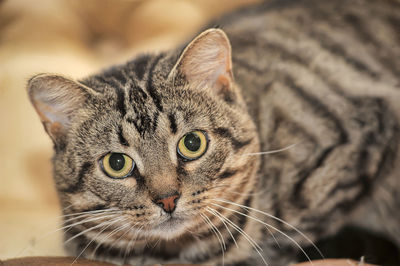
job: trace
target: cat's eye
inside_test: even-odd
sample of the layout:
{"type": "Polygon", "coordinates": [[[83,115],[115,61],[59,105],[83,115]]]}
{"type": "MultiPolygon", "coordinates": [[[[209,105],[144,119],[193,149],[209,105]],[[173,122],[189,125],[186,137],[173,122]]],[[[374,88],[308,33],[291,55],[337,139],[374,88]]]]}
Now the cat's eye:
{"type": "Polygon", "coordinates": [[[103,157],[100,161],[101,162],[100,164],[104,173],[110,177],[115,178],[124,178],[130,175],[132,172],[134,168],[135,164],[133,160],[127,155],[122,153],[109,153],[103,157]]]}
{"type": "Polygon", "coordinates": [[[202,156],[205,152],[207,148],[208,143],[208,139],[205,132],[199,131],[193,131],[188,133],[180,139],[177,147],[177,151],[178,153],[183,159],[188,160],[193,160],[197,159],[202,156]]]}

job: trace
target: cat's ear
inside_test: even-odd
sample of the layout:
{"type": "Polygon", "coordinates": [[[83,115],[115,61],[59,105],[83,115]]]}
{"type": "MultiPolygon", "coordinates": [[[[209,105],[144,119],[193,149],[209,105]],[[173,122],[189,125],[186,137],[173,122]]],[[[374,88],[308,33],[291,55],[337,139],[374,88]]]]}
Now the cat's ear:
{"type": "Polygon", "coordinates": [[[196,87],[205,87],[212,88],[218,94],[222,93],[226,90],[232,89],[233,77],[232,70],[231,47],[228,37],[222,29],[208,29],[199,35],[185,48],[176,64],[171,72],[170,77],[178,81],[183,79],[196,87]]]}
{"type": "Polygon", "coordinates": [[[76,113],[76,111],[82,108],[88,96],[94,93],[93,89],[88,88],[82,84],[64,77],[57,75],[45,74],[41,74],[35,76],[28,81],[28,91],[29,97],[44,126],[46,131],[55,143],[63,137],[67,131],[72,119],[76,113]]]}

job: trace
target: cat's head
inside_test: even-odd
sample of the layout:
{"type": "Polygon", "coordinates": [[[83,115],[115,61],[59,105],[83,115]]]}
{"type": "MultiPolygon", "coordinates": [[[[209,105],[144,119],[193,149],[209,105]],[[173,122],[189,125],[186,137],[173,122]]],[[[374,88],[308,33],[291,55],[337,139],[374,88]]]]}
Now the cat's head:
{"type": "MultiPolygon", "coordinates": [[[[70,214],[92,210],[92,221],[77,225],[80,231],[97,224],[97,230],[108,223],[110,229],[127,224],[132,232],[139,231],[148,237],[152,236],[170,239],[205,227],[204,216],[210,216],[208,207],[219,210],[213,203],[213,199],[220,198],[235,201],[250,193],[255,183],[258,161],[258,157],[245,155],[259,151],[259,144],[255,126],[246,110],[246,106],[239,89],[234,82],[232,70],[230,42],[224,32],[218,29],[210,29],[199,35],[181,53],[173,52],[154,55],[143,55],[125,64],[78,82],[61,76],[44,74],[33,77],[28,84],[29,96],[47,132],[53,141],[55,149],[54,164],[54,174],[56,185],[65,213],[70,214]],[[103,214],[96,220],[95,214],[103,214]]],[[[129,231],[122,239],[133,235],[129,231]]],[[[87,232],[88,238],[96,230],[87,232]]]]}

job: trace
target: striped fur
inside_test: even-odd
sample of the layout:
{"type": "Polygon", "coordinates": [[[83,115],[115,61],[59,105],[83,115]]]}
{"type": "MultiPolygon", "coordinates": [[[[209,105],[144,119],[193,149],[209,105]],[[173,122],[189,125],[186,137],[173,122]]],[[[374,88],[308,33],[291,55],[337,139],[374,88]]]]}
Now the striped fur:
{"type": "MultiPolygon", "coordinates": [[[[400,3],[394,0],[321,1],[315,0],[293,0],[268,3],[238,11],[217,21],[229,38],[232,48],[234,85],[220,88],[218,92],[198,88],[186,72],[177,70],[180,60],[192,47],[159,54],[142,55],[123,65],[114,67],[76,83],[51,76],[33,78],[29,85],[31,99],[42,118],[38,96],[48,87],[60,82],[59,86],[82,98],[71,103],[77,111],[68,116],[69,121],[64,128],[48,126],[48,121],[42,117],[45,128],[55,142],[54,174],[61,201],[67,215],[85,211],[96,211],[90,216],[83,216],[82,223],[72,226],[66,233],[66,239],[76,236],[66,244],[71,253],[119,263],[144,264],[167,262],[179,262],[234,265],[263,265],[263,258],[271,265],[284,265],[295,260],[296,247],[290,239],[276,231],[280,230],[302,246],[309,245],[308,240],[291,226],[262,215],[260,211],[274,215],[293,225],[314,241],[335,233],[345,224],[356,224],[385,234],[400,247],[400,159],[399,155],[400,80],[400,3]],[[205,155],[198,160],[187,163],[176,157],[176,143],[186,133],[197,128],[209,133],[210,146],[205,155]],[[135,160],[136,167],[131,178],[113,180],[104,176],[98,166],[99,157],[111,151],[127,153],[135,160]],[[168,195],[172,187],[182,193],[174,213],[174,224],[159,226],[169,218],[150,199],[154,195],[168,195]],[[257,156],[248,154],[282,148],[296,143],[294,148],[272,155],[257,156]],[[265,221],[276,229],[267,228],[258,221],[265,221]],[[254,209],[242,208],[234,204],[240,204],[254,209]],[[264,250],[258,255],[256,245],[264,250]]],[[[66,220],[66,226],[80,220],[66,220]]]]}

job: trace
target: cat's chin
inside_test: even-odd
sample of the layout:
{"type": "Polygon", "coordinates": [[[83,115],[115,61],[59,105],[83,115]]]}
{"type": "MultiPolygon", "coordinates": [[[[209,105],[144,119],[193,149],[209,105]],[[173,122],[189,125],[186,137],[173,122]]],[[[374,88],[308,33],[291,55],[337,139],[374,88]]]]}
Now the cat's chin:
{"type": "Polygon", "coordinates": [[[185,233],[187,228],[189,224],[187,220],[187,219],[180,218],[172,216],[169,216],[161,221],[159,224],[152,228],[151,233],[160,238],[163,238],[167,240],[173,239],[178,237],[185,233]]]}

